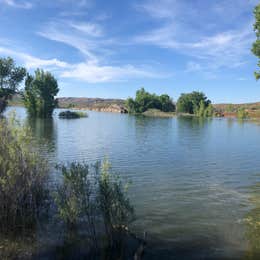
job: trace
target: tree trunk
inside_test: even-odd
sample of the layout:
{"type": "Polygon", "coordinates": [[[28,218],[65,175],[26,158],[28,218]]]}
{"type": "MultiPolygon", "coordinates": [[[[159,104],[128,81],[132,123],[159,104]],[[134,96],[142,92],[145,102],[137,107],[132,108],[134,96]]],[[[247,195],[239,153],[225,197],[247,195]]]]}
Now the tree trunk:
{"type": "Polygon", "coordinates": [[[4,111],[7,105],[7,101],[3,98],[0,98],[0,114],[4,111]]]}

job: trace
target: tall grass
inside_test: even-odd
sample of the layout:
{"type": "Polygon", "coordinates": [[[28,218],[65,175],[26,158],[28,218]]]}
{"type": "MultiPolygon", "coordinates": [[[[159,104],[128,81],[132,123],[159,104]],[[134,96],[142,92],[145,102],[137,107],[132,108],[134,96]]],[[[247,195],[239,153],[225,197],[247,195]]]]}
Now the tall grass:
{"type": "Polygon", "coordinates": [[[0,120],[0,197],[0,232],[6,232],[31,229],[35,226],[39,213],[45,202],[48,194],[47,186],[48,168],[47,164],[33,144],[34,142],[30,129],[20,124],[13,115],[9,121],[5,119],[0,120]]]}

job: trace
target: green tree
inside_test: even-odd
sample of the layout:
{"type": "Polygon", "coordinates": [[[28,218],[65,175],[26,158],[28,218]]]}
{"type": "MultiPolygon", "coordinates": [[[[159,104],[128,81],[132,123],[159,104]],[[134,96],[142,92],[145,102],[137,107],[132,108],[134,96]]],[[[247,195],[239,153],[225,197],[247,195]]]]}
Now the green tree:
{"type": "Polygon", "coordinates": [[[15,94],[18,89],[19,85],[23,80],[26,74],[26,70],[25,68],[16,66],[14,61],[12,58],[8,57],[9,58],[0,58],[0,113],[2,113],[6,107],[7,105],[8,100],[15,94]]]}
{"type": "Polygon", "coordinates": [[[163,95],[159,96],[160,105],[161,107],[160,109],[165,112],[174,111],[175,111],[175,106],[172,101],[170,97],[166,94],[161,94],[163,95]]]}
{"type": "Polygon", "coordinates": [[[200,92],[193,91],[192,93],[182,94],[181,95],[178,100],[177,103],[177,111],[179,112],[193,114],[197,114],[197,116],[200,112],[200,107],[202,107],[201,110],[203,109],[203,111],[208,107],[211,102],[205,95],[204,93],[200,92]]]}
{"type": "Polygon", "coordinates": [[[198,109],[196,114],[197,116],[204,117],[205,110],[206,110],[204,101],[202,100],[201,100],[199,105],[199,109],[198,109]]]}
{"type": "Polygon", "coordinates": [[[242,107],[237,110],[237,115],[238,119],[245,119],[249,117],[247,116],[249,116],[247,111],[242,107]]]}
{"type": "Polygon", "coordinates": [[[44,118],[51,117],[54,109],[57,105],[57,101],[55,98],[59,90],[58,86],[57,81],[52,74],[48,72],[44,72],[43,70],[37,69],[34,76],[28,74],[25,81],[25,90],[23,96],[25,105],[29,114],[32,116],[42,117],[44,118]]]}
{"type": "Polygon", "coordinates": [[[209,104],[207,108],[205,109],[204,113],[204,117],[212,117],[214,114],[214,109],[212,105],[213,104],[209,104]]]}
{"type": "Polygon", "coordinates": [[[165,112],[171,112],[175,111],[175,106],[173,102],[170,97],[166,94],[161,95],[159,96],[155,94],[152,94],[148,92],[143,88],[142,88],[136,92],[136,95],[135,100],[131,98],[127,98],[126,105],[130,113],[142,113],[148,110],[149,109],[158,109],[165,112]]]}
{"type": "MultiPolygon", "coordinates": [[[[253,44],[252,49],[253,54],[259,59],[260,59],[260,5],[259,3],[255,8],[254,11],[255,19],[254,30],[256,34],[257,39],[256,40],[253,44]]],[[[255,74],[256,79],[258,80],[260,77],[260,71],[256,71],[255,74]]],[[[258,67],[260,67],[260,60],[258,62],[258,67]]]]}

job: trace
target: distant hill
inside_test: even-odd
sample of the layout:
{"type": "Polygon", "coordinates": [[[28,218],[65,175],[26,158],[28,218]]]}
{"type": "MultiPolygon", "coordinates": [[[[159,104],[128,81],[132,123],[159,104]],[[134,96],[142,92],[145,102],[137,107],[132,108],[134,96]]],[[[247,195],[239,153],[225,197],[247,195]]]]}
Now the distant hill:
{"type": "Polygon", "coordinates": [[[226,111],[230,109],[234,109],[234,110],[242,107],[246,109],[253,110],[260,110],[260,102],[255,102],[253,103],[248,103],[236,104],[226,103],[220,104],[216,104],[212,105],[215,106],[213,107],[219,110],[226,111]]]}
{"type": "Polygon", "coordinates": [[[61,108],[72,108],[87,109],[91,110],[100,111],[115,112],[126,113],[127,111],[125,107],[125,100],[121,99],[114,99],[94,98],[86,98],[66,97],[61,97],[63,98],[58,98],[58,106],[61,108]]]}

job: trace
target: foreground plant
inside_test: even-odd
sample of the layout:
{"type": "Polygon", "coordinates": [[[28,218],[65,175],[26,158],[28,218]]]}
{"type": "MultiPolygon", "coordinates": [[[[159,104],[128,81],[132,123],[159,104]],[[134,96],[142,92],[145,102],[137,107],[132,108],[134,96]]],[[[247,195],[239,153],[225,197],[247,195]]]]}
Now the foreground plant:
{"type": "Polygon", "coordinates": [[[34,227],[37,221],[38,216],[46,201],[48,193],[47,189],[48,169],[47,164],[34,145],[34,141],[30,129],[22,125],[13,116],[9,121],[2,119],[0,122],[0,134],[1,138],[0,147],[0,232],[6,232],[30,229],[34,227]]]}
{"type": "Polygon", "coordinates": [[[101,173],[98,179],[98,202],[101,213],[103,217],[104,224],[107,237],[109,243],[112,245],[116,238],[114,237],[115,233],[121,232],[125,230],[133,219],[134,217],[134,209],[130,202],[129,197],[128,199],[127,194],[128,184],[124,185],[122,181],[119,176],[112,173],[111,170],[111,165],[106,159],[101,166],[101,173]]]}
{"type": "Polygon", "coordinates": [[[84,163],[72,163],[67,166],[59,166],[64,181],[59,185],[55,194],[55,200],[60,218],[66,223],[70,230],[80,225],[82,230],[82,225],[96,247],[97,245],[97,241],[103,241],[102,237],[105,233],[106,240],[106,244],[110,246],[117,240],[118,234],[127,231],[128,224],[133,220],[134,210],[127,195],[127,185],[124,185],[120,178],[111,172],[111,167],[107,160],[105,160],[102,165],[96,164],[95,167],[90,167],[84,163]],[[101,234],[101,237],[97,237],[97,233],[101,234]]]}

